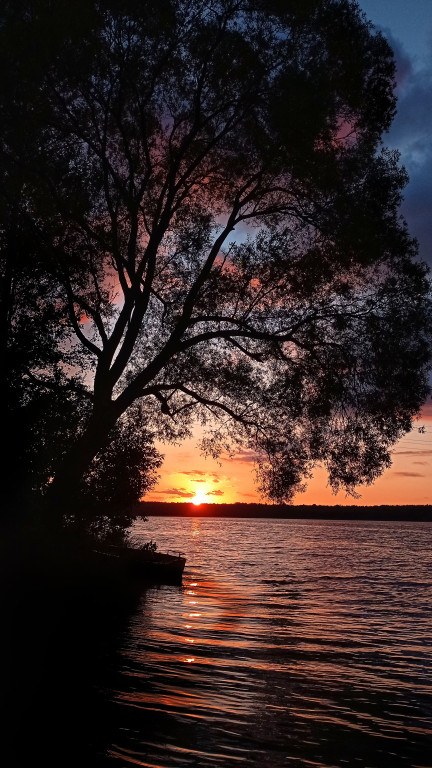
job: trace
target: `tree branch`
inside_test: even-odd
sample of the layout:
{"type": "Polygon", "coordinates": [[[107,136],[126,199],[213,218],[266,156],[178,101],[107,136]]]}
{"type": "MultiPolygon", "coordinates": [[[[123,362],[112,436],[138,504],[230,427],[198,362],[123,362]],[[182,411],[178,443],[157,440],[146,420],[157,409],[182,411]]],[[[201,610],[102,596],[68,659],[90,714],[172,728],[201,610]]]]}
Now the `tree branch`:
{"type": "Polygon", "coordinates": [[[65,285],[67,296],[69,315],[72,326],[77,336],[85,348],[87,349],[99,359],[102,353],[102,350],[90,341],[81,330],[75,314],[74,303],[74,296],[71,284],[68,276],[65,276],[65,285]]]}

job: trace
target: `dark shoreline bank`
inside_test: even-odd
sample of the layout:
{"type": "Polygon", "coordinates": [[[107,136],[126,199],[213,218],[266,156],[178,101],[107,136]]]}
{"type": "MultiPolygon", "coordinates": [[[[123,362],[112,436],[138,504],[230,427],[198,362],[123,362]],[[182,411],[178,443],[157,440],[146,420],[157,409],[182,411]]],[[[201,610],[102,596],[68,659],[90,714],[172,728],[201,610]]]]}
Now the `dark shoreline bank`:
{"type": "Polygon", "coordinates": [[[148,517],[155,516],[232,518],[254,518],[312,520],[360,520],[395,521],[413,521],[432,522],[432,505],[383,505],[379,506],[341,505],[328,506],[322,505],[274,505],[242,503],[230,504],[204,504],[197,506],[191,503],[153,502],[141,501],[136,508],[136,514],[148,517]]]}
{"type": "Polygon", "coordinates": [[[94,768],[102,768],[114,762],[108,758],[116,716],[111,689],[115,690],[118,665],[117,648],[130,619],[135,612],[143,591],[139,585],[97,564],[84,549],[67,547],[61,541],[57,549],[36,535],[33,541],[27,534],[21,538],[2,539],[0,566],[2,581],[0,597],[3,625],[1,647],[4,669],[1,697],[4,733],[2,753],[8,763],[17,768],[31,765],[36,754],[42,755],[45,768],[75,768],[79,765],[90,765],[94,768]]]}

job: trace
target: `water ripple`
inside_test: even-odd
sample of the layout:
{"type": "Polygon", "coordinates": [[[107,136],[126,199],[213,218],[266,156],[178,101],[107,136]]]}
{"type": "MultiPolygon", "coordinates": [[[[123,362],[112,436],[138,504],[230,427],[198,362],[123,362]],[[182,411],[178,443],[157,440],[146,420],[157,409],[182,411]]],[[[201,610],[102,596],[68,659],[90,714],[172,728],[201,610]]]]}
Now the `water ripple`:
{"type": "Polygon", "coordinates": [[[160,549],[179,549],[188,555],[182,588],[147,589],[122,641],[122,667],[111,695],[118,709],[118,734],[110,755],[124,764],[160,768],[248,765],[273,768],[302,766],[371,768],[431,765],[424,756],[432,753],[432,683],[430,678],[432,655],[432,524],[409,523],[155,518],[136,525],[137,537],[157,539],[160,549]]]}

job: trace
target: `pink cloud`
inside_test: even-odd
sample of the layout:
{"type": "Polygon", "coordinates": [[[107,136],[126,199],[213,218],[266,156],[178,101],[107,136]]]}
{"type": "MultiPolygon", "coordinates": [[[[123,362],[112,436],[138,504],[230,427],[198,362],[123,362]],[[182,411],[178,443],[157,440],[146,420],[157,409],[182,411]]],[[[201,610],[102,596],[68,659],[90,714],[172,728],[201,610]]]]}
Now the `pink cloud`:
{"type": "Polygon", "coordinates": [[[422,456],[428,456],[432,455],[432,449],[418,449],[414,450],[396,451],[393,453],[396,455],[422,456]]]}

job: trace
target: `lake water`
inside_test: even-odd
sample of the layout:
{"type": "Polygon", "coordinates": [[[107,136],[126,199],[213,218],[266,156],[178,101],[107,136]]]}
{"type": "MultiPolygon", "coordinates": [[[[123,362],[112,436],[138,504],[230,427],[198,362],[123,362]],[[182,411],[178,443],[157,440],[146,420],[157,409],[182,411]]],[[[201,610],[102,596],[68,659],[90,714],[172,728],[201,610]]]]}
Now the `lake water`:
{"type": "Polygon", "coordinates": [[[137,522],[134,533],[139,540],[156,539],[160,550],[181,550],[188,556],[182,587],[163,587],[146,590],[119,641],[117,666],[102,694],[110,700],[111,743],[106,748],[114,764],[166,768],[296,767],[359,768],[432,767],[432,523],[347,522],[249,519],[150,518],[147,523],[137,522]]]}

